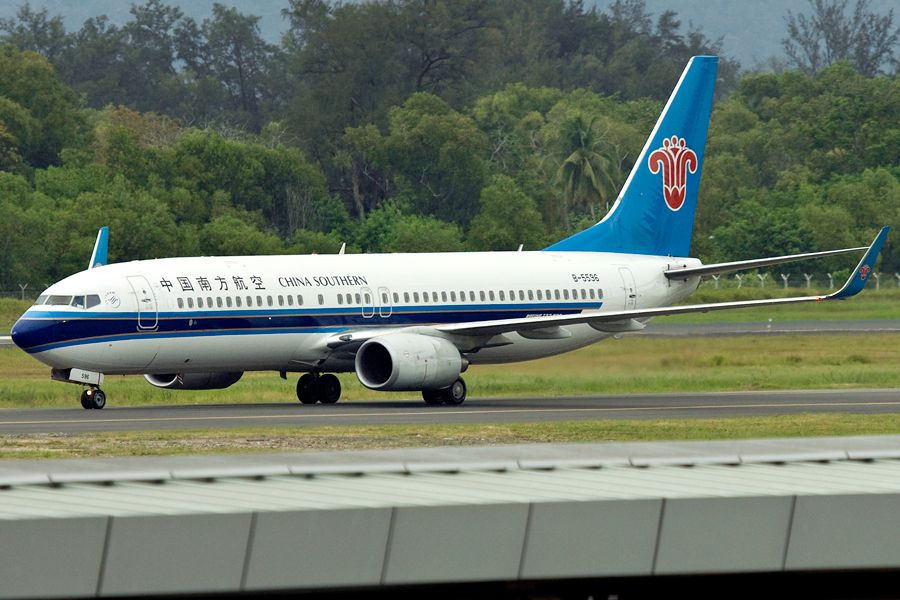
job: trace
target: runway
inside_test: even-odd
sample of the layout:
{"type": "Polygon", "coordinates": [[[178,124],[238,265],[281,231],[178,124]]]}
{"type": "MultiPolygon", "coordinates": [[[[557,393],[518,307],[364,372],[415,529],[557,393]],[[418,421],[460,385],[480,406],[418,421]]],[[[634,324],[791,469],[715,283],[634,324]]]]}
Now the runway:
{"type": "Polygon", "coordinates": [[[251,427],[302,427],[325,426],[504,423],[602,419],[703,418],[833,412],[872,414],[900,412],[900,389],[854,389],[815,391],[773,391],[659,394],[610,395],[556,398],[471,398],[461,407],[430,407],[419,401],[346,401],[335,405],[259,404],[190,406],[110,407],[97,411],[80,409],[8,409],[0,411],[0,434],[43,433],[77,434],[95,432],[141,430],[159,431],[170,430],[251,427]]]}

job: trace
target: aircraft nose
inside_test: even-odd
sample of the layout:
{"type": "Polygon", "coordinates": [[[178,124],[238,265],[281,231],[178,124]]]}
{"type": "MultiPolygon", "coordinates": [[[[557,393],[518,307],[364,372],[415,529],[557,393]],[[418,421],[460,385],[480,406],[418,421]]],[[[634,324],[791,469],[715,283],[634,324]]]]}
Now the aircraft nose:
{"type": "Polygon", "coordinates": [[[13,343],[21,349],[27,351],[47,341],[47,336],[52,326],[52,322],[31,319],[24,315],[13,326],[11,332],[11,336],[13,343]]]}

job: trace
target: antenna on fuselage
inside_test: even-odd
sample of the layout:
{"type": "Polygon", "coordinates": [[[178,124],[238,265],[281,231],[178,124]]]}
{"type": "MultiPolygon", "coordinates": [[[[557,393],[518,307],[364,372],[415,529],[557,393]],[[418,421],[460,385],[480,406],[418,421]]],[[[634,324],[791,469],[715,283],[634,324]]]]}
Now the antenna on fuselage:
{"type": "Polygon", "coordinates": [[[106,265],[108,261],[108,236],[109,234],[107,226],[103,226],[99,230],[90,260],[87,268],[90,269],[106,265]]]}

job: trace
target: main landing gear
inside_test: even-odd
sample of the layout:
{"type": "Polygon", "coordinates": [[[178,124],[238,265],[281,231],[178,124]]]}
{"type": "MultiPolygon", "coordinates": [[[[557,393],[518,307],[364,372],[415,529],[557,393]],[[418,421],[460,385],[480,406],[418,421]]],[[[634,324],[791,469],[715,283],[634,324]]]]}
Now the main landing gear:
{"type": "Polygon", "coordinates": [[[318,402],[324,404],[334,404],[340,399],[341,391],[341,386],[340,382],[336,376],[331,374],[306,373],[299,378],[297,385],[297,392],[298,400],[304,404],[314,404],[318,402]]]}
{"type": "Polygon", "coordinates": [[[89,387],[82,392],[81,399],[81,404],[84,409],[102,409],[105,407],[106,401],[105,393],[98,387],[89,387]]]}
{"type": "Polygon", "coordinates": [[[426,404],[431,405],[439,405],[443,404],[450,405],[460,405],[465,401],[467,392],[466,384],[462,378],[460,378],[448,387],[436,390],[423,390],[422,395],[426,404]]]}

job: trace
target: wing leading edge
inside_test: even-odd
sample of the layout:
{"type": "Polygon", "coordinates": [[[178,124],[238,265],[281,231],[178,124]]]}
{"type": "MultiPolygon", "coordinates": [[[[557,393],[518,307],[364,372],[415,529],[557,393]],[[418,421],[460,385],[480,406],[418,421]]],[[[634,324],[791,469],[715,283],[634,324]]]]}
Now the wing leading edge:
{"type": "Polygon", "coordinates": [[[640,329],[642,325],[634,319],[731,309],[850,298],[860,292],[865,286],[890,228],[885,226],[877,235],[856,267],[840,290],[826,295],[700,304],[617,311],[591,311],[578,314],[451,324],[432,326],[435,331],[447,334],[466,335],[495,335],[515,331],[541,329],[566,325],[583,324],[591,325],[602,331],[623,331],[640,329]]]}

